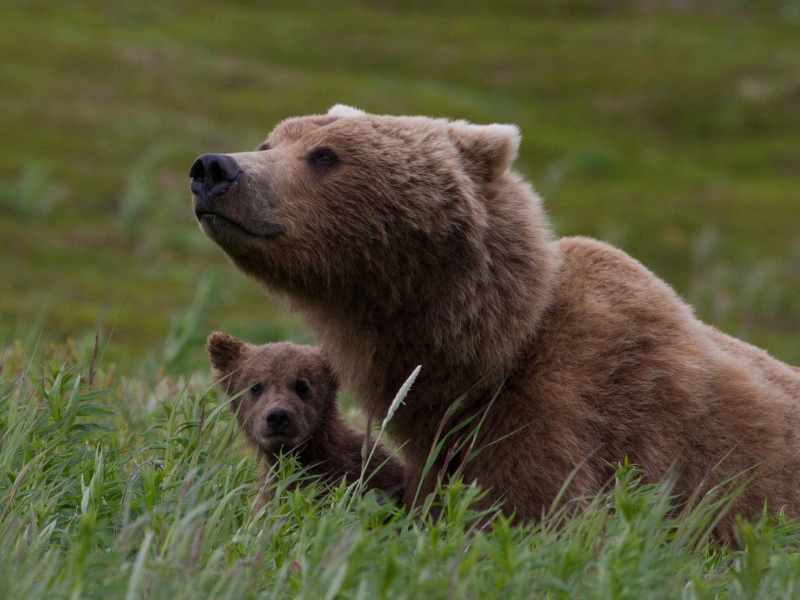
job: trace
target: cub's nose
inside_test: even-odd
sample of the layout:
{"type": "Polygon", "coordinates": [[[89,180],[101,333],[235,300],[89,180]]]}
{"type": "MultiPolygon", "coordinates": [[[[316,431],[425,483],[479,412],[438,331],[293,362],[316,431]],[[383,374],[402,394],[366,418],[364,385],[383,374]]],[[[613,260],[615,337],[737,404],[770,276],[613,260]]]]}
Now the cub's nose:
{"type": "Polygon", "coordinates": [[[191,182],[190,187],[192,192],[200,198],[209,199],[220,196],[230,189],[237,180],[242,176],[243,172],[236,160],[229,155],[207,153],[196,159],[192,165],[190,171],[191,182]]]}
{"type": "Polygon", "coordinates": [[[291,422],[291,418],[289,413],[284,409],[276,408],[270,410],[267,414],[266,421],[269,428],[276,432],[282,432],[291,422]]]}

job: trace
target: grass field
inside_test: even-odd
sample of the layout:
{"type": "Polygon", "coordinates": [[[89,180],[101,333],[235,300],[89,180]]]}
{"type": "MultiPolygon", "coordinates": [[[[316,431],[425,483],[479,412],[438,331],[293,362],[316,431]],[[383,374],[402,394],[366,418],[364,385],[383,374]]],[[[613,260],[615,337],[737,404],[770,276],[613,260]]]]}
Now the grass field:
{"type": "Polygon", "coordinates": [[[616,480],[582,512],[552,510],[537,526],[510,526],[507,520],[468,508],[480,491],[459,481],[446,483],[424,508],[411,515],[344,485],[327,494],[315,487],[285,488],[300,475],[290,462],[284,462],[273,500],[260,501],[261,475],[253,456],[243,449],[226,407],[206,390],[205,376],[186,381],[161,378],[153,386],[73,363],[74,351],[61,346],[41,369],[24,371],[30,363],[20,351],[7,357],[0,383],[0,587],[5,599],[123,598],[127,599],[267,598],[352,599],[407,598],[579,598],[638,599],[795,598],[800,594],[800,556],[795,552],[800,528],[780,517],[765,517],[755,523],[740,522],[735,537],[740,550],[708,540],[716,512],[729,497],[712,493],[676,515],[671,509],[669,485],[642,485],[635,467],[619,464],[616,480]],[[438,505],[443,516],[435,520],[426,509],[438,505]]]}
{"type": "Polygon", "coordinates": [[[372,497],[342,488],[329,495],[299,490],[259,504],[260,473],[209,385],[202,342],[211,329],[222,329],[256,343],[277,340],[313,341],[297,319],[238,272],[198,230],[190,207],[188,168],[199,153],[251,150],[286,116],[324,112],[336,102],[380,113],[430,115],[519,124],[524,139],[515,167],[541,191],[558,235],[584,234],[607,240],[626,250],[680,291],[703,319],[796,365],[800,357],[800,0],[616,0],[319,2],[62,0],[7,0],[0,5],[0,399],[0,596],[10,598],[421,598],[798,598],[798,527],[777,516],[739,525],[737,550],[706,542],[717,496],[677,515],[668,511],[669,486],[641,486],[635,467],[620,465],[618,479],[579,516],[555,512],[535,527],[513,527],[467,509],[477,490],[455,481],[433,500],[444,505],[444,520],[401,514],[372,497]],[[94,378],[89,371],[96,334],[100,340],[94,378]]]}
{"type": "Polygon", "coordinates": [[[164,360],[164,341],[194,303],[197,331],[188,336],[183,359],[167,365],[174,374],[200,359],[199,340],[212,326],[256,340],[305,339],[301,325],[232,268],[215,246],[198,232],[190,208],[187,168],[201,152],[253,149],[281,118],[324,111],[336,101],[391,114],[415,113],[520,125],[524,139],[516,167],[542,191],[558,234],[584,234],[609,240],[630,252],[695,304],[703,318],[796,364],[800,363],[800,20],[797,0],[734,4],[724,1],[705,10],[643,10],[634,2],[569,1],[534,3],[499,2],[490,9],[478,3],[343,3],[333,9],[322,2],[160,2],[8,0],[0,6],[0,181],[0,279],[0,344],[37,334],[42,317],[47,339],[75,338],[86,349],[99,328],[106,337],[116,322],[108,355],[129,368],[164,360]]]}

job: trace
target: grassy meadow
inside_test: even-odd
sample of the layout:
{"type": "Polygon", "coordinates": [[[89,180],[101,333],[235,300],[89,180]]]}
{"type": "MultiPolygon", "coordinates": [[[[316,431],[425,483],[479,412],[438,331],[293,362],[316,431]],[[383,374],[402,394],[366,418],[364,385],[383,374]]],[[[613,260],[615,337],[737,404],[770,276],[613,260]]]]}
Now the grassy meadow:
{"type": "Polygon", "coordinates": [[[207,380],[161,377],[149,384],[99,369],[95,361],[79,367],[74,347],[63,347],[44,353],[46,365],[32,369],[31,358],[18,350],[6,357],[0,391],[0,586],[3,598],[91,599],[306,598],[310,600],[402,598],[578,598],[639,599],[796,598],[800,592],[800,554],[796,553],[800,526],[779,515],[764,515],[757,522],[738,522],[733,545],[713,540],[710,533],[740,482],[698,496],[680,511],[673,510],[668,482],[645,486],[635,466],[621,463],[605,491],[576,512],[574,505],[550,510],[537,525],[515,526],[491,511],[478,513],[469,508],[481,490],[462,481],[442,481],[439,491],[409,515],[354,484],[325,491],[313,483],[290,489],[302,475],[290,459],[280,463],[276,482],[264,484],[260,469],[243,445],[226,405],[206,390],[207,380]]]}
{"type": "Polygon", "coordinates": [[[198,154],[253,149],[283,117],[324,111],[337,101],[391,114],[420,114],[519,124],[524,139],[516,166],[543,194],[558,234],[583,234],[605,239],[629,251],[691,301],[703,318],[800,365],[800,71],[800,9],[796,0],[716,5],[705,10],[644,10],[634,3],[575,1],[532,3],[499,2],[492,10],[479,3],[343,3],[332,9],[323,2],[161,2],[8,0],[0,6],[0,205],[0,343],[31,339],[42,329],[49,340],[76,339],[86,350],[99,329],[106,338],[116,323],[107,356],[131,369],[152,358],[175,374],[200,359],[198,340],[213,326],[256,340],[305,339],[301,325],[229,265],[221,252],[198,232],[190,207],[187,170],[198,154]],[[169,336],[178,345],[194,317],[199,334],[180,348],[181,361],[163,345],[169,336]]]}
{"type": "MultiPolygon", "coordinates": [[[[246,278],[198,230],[190,205],[188,168],[199,154],[254,149],[278,121],[344,103],[378,113],[427,115],[519,124],[524,140],[515,166],[543,195],[557,235],[593,235],[627,251],[676,288],[704,320],[800,366],[800,0],[566,0],[518,1],[394,0],[383,2],[140,0],[5,0],[0,6],[0,467],[0,597],[15,598],[460,598],[791,598],[800,596],[798,527],[777,515],[739,525],[735,547],[708,543],[709,527],[726,494],[712,494],[679,513],[669,511],[669,485],[643,486],[634,466],[620,465],[617,479],[582,514],[554,511],[537,526],[517,527],[468,509],[478,489],[448,481],[432,502],[443,505],[443,519],[403,514],[372,495],[343,487],[328,495],[306,488],[260,501],[261,474],[209,383],[202,341],[215,328],[254,341],[313,341],[300,321],[246,278]]],[[[287,462],[279,486],[298,476],[287,462]]]]}

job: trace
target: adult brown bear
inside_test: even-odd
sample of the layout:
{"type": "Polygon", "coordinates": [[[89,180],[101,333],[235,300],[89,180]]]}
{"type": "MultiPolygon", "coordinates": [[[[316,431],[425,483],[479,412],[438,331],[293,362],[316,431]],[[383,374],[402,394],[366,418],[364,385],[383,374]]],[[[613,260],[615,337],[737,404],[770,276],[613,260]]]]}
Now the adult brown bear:
{"type": "Polygon", "coordinates": [[[371,115],[338,105],[326,115],[290,119],[279,124],[256,152],[200,156],[191,168],[194,209],[203,232],[220,245],[239,268],[289,300],[321,342],[340,378],[355,392],[363,408],[382,417],[399,387],[419,363],[423,371],[393,421],[395,441],[404,447],[407,497],[420,485],[424,496],[436,481],[419,481],[435,434],[449,406],[464,392],[470,391],[451,424],[482,411],[502,386],[479,432],[476,446],[486,448],[465,467],[464,476],[492,490],[485,502],[499,501],[521,519],[533,519],[549,506],[572,471],[578,468],[565,497],[596,494],[613,473],[612,465],[627,456],[655,480],[674,469],[677,493],[687,496],[700,486],[714,486],[750,468],[755,478],[734,509],[752,517],[765,506],[800,516],[800,372],[759,350],[701,323],[671,289],[630,256],[601,242],[583,238],[552,239],[539,197],[510,167],[520,142],[516,127],[505,125],[476,126],[462,121],[371,115]]]}

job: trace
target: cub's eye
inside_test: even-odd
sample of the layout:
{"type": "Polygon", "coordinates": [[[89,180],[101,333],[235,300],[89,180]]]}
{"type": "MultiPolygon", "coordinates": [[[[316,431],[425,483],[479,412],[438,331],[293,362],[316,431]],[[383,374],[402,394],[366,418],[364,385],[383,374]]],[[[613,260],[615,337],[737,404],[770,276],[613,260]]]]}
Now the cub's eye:
{"type": "Polygon", "coordinates": [[[252,386],[251,385],[250,391],[253,396],[260,396],[263,391],[263,386],[259,383],[257,383],[252,386]]]}
{"type": "Polygon", "coordinates": [[[323,167],[329,167],[338,162],[338,157],[333,151],[327,148],[319,148],[312,151],[309,156],[309,161],[312,166],[323,167]]]}
{"type": "Polygon", "coordinates": [[[259,151],[265,151],[270,149],[270,145],[266,141],[259,145],[258,150],[259,151]]]}
{"type": "Polygon", "coordinates": [[[294,387],[295,391],[299,394],[302,395],[308,392],[309,386],[306,381],[302,379],[299,379],[295,382],[294,387]]]}

